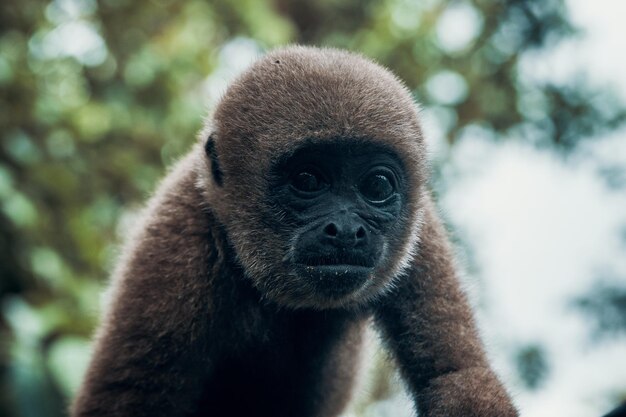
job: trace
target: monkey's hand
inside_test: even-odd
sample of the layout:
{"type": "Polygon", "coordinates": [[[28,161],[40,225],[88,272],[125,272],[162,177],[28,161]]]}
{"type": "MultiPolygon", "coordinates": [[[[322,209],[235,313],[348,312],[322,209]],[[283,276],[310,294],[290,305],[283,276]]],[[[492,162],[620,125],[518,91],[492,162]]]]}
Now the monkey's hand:
{"type": "Polygon", "coordinates": [[[472,313],[458,283],[447,238],[430,200],[426,197],[424,218],[418,250],[412,269],[398,281],[397,289],[389,294],[376,312],[376,318],[390,347],[395,355],[402,374],[414,396],[420,415],[432,417],[514,417],[518,414],[503,386],[489,366],[479,339],[472,313]]]}
{"type": "Polygon", "coordinates": [[[201,195],[195,188],[195,177],[188,159],[170,173],[149,205],[137,232],[125,247],[113,278],[113,299],[96,338],[94,355],[79,393],[72,408],[72,416],[183,416],[194,406],[200,379],[207,368],[205,346],[209,314],[210,268],[215,256],[209,240],[207,213],[202,212],[201,195]]]}
{"type": "Polygon", "coordinates": [[[518,416],[517,411],[512,404],[506,392],[494,374],[489,368],[481,367],[474,367],[442,375],[431,380],[429,386],[418,393],[416,399],[422,415],[433,417],[509,417],[518,416]]]}

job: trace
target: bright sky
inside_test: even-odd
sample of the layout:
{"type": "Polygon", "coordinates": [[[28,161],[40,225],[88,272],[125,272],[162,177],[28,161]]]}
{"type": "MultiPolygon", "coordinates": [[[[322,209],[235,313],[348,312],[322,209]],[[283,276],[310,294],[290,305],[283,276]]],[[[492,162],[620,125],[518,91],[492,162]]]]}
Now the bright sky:
{"type": "MultiPolygon", "coordinates": [[[[480,291],[489,310],[481,312],[480,321],[497,367],[515,395],[524,417],[564,416],[573,417],[600,416],[616,403],[618,394],[626,392],[626,337],[594,341],[588,318],[571,307],[571,299],[585,293],[598,284],[598,276],[606,271],[626,278],[626,245],[619,236],[626,224],[626,191],[610,189],[599,174],[600,168],[609,164],[626,168],[626,129],[593,141],[568,158],[512,140],[497,145],[479,134],[468,137],[453,149],[448,169],[451,187],[441,202],[442,208],[458,229],[472,244],[483,281],[480,291]],[[526,391],[515,376],[510,353],[515,346],[535,343],[545,347],[550,365],[550,373],[544,385],[536,391],[526,391]]],[[[607,85],[626,99],[626,26],[623,21],[626,16],[626,2],[619,0],[568,0],[573,21],[586,31],[580,39],[565,42],[552,51],[545,51],[528,58],[521,67],[521,75],[530,79],[562,81],[582,72],[588,73],[594,85],[607,85]]]]}
{"type": "Polygon", "coordinates": [[[540,79],[562,80],[581,71],[590,75],[592,80],[599,85],[612,85],[626,99],[626,25],[624,21],[626,17],[626,1],[620,0],[567,0],[570,14],[573,23],[584,30],[583,37],[563,42],[556,50],[542,52],[538,58],[532,60],[532,72],[540,79]]]}

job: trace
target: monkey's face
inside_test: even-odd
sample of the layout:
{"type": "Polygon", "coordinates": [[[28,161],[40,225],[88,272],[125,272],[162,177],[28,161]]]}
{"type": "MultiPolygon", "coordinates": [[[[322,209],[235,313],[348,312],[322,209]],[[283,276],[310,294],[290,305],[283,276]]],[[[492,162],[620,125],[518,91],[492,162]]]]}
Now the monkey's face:
{"type": "Polygon", "coordinates": [[[293,154],[284,156],[275,166],[272,173],[273,178],[268,195],[271,206],[276,207],[277,220],[281,222],[281,228],[289,234],[282,262],[294,286],[307,288],[317,303],[330,303],[348,299],[375,283],[374,274],[384,268],[392,244],[406,199],[406,179],[403,166],[393,153],[374,145],[348,141],[340,143],[306,144],[293,154]]]}
{"type": "Polygon", "coordinates": [[[263,188],[255,195],[250,182],[229,185],[228,175],[219,198],[225,203],[234,198],[240,205],[231,207],[222,219],[238,257],[248,276],[266,298],[291,307],[327,308],[363,304],[391,287],[390,282],[405,268],[413,247],[415,230],[415,200],[408,194],[409,180],[403,163],[390,147],[371,141],[340,138],[320,141],[310,140],[274,159],[265,175],[261,175],[263,188]]]}

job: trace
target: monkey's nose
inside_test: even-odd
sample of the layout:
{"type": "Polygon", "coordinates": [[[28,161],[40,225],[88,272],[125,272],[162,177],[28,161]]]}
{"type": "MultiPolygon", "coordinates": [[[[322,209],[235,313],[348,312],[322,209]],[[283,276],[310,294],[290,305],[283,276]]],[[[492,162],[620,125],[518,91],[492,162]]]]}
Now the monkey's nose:
{"type": "Polygon", "coordinates": [[[334,219],[323,226],[322,233],[324,240],[336,246],[345,247],[353,247],[366,242],[368,233],[362,223],[358,220],[344,215],[343,217],[334,219]]]}

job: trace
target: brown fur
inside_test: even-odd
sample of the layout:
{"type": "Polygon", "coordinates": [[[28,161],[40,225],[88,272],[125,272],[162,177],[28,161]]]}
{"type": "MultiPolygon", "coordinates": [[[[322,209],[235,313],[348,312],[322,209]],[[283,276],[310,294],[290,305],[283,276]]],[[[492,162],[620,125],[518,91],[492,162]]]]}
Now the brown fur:
{"type": "Polygon", "coordinates": [[[406,88],[388,71],[359,56],[335,50],[293,47],[269,53],[231,85],[202,135],[203,140],[210,136],[219,167],[197,146],[172,171],[152,199],[136,235],[131,238],[114,276],[114,300],[98,333],[94,358],[73,408],[73,416],[244,415],[267,416],[338,416],[350,397],[363,326],[372,314],[396,357],[422,416],[517,416],[516,411],[485,358],[467,302],[460,292],[445,235],[425,189],[425,154],[417,110],[406,88]],[[378,267],[370,283],[341,301],[322,302],[309,291],[296,288],[281,262],[289,248],[289,228],[277,218],[276,209],[267,198],[270,169],[280,155],[289,154],[302,144],[329,140],[355,143],[365,140],[393,149],[405,167],[410,189],[401,221],[402,227],[390,241],[389,257],[378,267]]]}

